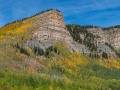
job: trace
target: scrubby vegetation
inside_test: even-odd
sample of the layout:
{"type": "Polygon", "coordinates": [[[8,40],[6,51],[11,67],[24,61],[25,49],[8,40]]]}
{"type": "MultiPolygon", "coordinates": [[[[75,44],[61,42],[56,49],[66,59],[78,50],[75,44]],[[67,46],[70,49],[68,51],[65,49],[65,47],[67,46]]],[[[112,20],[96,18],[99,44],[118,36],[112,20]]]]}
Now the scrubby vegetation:
{"type": "MultiPolygon", "coordinates": [[[[0,73],[0,89],[3,90],[7,89],[14,90],[110,90],[119,90],[120,88],[120,64],[120,59],[111,58],[113,59],[111,60],[106,60],[108,61],[102,60],[96,60],[83,55],[78,54],[80,53],[74,52],[72,53],[68,51],[67,46],[63,43],[61,42],[54,45],[54,46],[49,48],[49,57],[46,57],[46,60],[37,62],[43,65],[43,66],[38,68],[34,68],[37,70],[30,72],[29,71],[29,67],[25,67],[27,68],[23,70],[22,73],[11,72],[7,70],[5,71],[1,70],[0,73]],[[53,47],[55,47],[58,49],[54,51],[53,48],[53,47]]],[[[36,58],[35,58],[36,60],[38,59],[36,58]]]]}
{"type": "Polygon", "coordinates": [[[33,50],[35,55],[38,55],[43,56],[41,55],[48,57],[51,52],[53,52],[57,54],[59,54],[59,52],[57,48],[58,47],[51,46],[49,47],[48,48],[44,50],[39,47],[34,47],[34,49],[33,50]]]}
{"type": "MultiPolygon", "coordinates": [[[[30,40],[30,35],[35,31],[31,22],[36,19],[33,17],[31,18],[20,21],[12,23],[0,29],[0,90],[120,90],[120,59],[112,57],[106,60],[93,58],[87,57],[89,56],[82,55],[77,52],[70,52],[66,44],[62,42],[56,43],[53,46],[49,47],[45,50],[42,49],[38,47],[34,47],[34,49],[29,48],[24,46],[24,42],[26,42],[29,38],[30,40]]],[[[91,51],[96,51],[96,45],[92,43],[88,43],[89,40],[93,41],[95,36],[89,33],[85,30],[84,31],[84,27],[77,26],[73,26],[73,28],[70,27],[72,26],[68,26],[68,29],[75,41],[85,44],[91,51]],[[83,34],[86,39],[82,39],[82,38],[77,36],[79,32],[83,34]]],[[[103,54],[104,58],[107,58],[106,54],[103,54]]],[[[93,54],[91,54],[91,57],[93,57],[93,54]]]]}
{"type": "MultiPolygon", "coordinates": [[[[87,25],[86,27],[83,27],[79,25],[67,25],[67,28],[70,33],[75,41],[83,44],[88,47],[91,52],[94,51],[98,50],[97,49],[97,47],[93,41],[94,41],[96,36],[86,30],[87,25]],[[83,35],[81,38],[80,34],[83,35]]],[[[88,27],[90,27],[89,25],[88,27]]]]}
{"type": "Polygon", "coordinates": [[[99,36],[96,36],[86,30],[86,28],[96,27],[98,26],[84,26],[76,25],[72,24],[74,25],[67,25],[67,28],[73,38],[73,40],[81,44],[83,44],[91,51],[90,56],[91,57],[96,58],[100,57],[98,55],[97,42],[95,42],[95,39],[99,36]]]}

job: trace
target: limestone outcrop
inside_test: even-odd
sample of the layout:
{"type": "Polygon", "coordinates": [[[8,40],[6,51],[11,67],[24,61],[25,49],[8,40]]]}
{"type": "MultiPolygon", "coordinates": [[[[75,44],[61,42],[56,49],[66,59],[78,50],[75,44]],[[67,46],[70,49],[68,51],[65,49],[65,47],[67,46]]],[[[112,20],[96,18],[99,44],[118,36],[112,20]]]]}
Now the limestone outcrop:
{"type": "Polygon", "coordinates": [[[110,28],[112,29],[105,30],[106,38],[107,42],[111,44],[111,45],[117,49],[120,49],[120,28],[110,28]]]}
{"type": "Polygon", "coordinates": [[[95,35],[98,35],[99,36],[98,41],[100,44],[104,44],[105,42],[109,44],[110,44],[117,49],[120,49],[120,41],[119,43],[120,39],[120,28],[109,28],[105,30],[101,28],[88,28],[87,30],[95,35]]]}
{"type": "MultiPolygon", "coordinates": [[[[81,53],[85,52],[83,53],[89,54],[90,52],[85,45],[75,42],[69,32],[66,27],[66,23],[65,25],[64,20],[62,13],[60,11],[56,10],[49,10],[35,16],[35,20],[32,21],[34,30],[35,28],[35,33],[33,34],[31,38],[26,44],[28,46],[32,48],[36,47],[40,47],[41,49],[45,49],[49,47],[55,43],[60,42],[65,42],[68,46],[69,50],[72,51],[74,50],[79,52],[81,53]]],[[[103,51],[107,53],[114,54],[116,53],[105,43],[108,43],[115,47],[119,49],[120,47],[120,42],[119,44],[120,38],[120,29],[118,28],[113,28],[109,30],[103,30],[102,28],[98,27],[95,27],[91,28],[86,28],[86,30],[95,35],[99,37],[94,41],[97,43],[98,49],[103,51]]],[[[82,34],[79,35],[82,37],[82,34]]]]}
{"type": "Polygon", "coordinates": [[[58,42],[62,42],[61,41],[66,43],[68,46],[70,51],[75,50],[81,53],[84,51],[84,53],[89,53],[89,51],[85,46],[74,41],[73,40],[73,39],[68,31],[64,22],[63,16],[62,16],[61,12],[60,12],[56,10],[50,10],[36,16],[35,17],[36,19],[31,23],[35,24],[33,25],[35,30],[36,30],[36,31],[31,38],[27,43],[28,46],[32,48],[37,47],[39,47],[43,49],[47,48],[53,44],[58,42]]]}

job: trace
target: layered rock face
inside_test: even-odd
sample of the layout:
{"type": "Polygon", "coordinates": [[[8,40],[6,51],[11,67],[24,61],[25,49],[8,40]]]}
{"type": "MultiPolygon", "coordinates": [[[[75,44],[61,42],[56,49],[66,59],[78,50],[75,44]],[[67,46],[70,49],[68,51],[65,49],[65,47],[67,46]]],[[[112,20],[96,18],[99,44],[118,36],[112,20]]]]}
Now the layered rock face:
{"type": "MultiPolygon", "coordinates": [[[[74,41],[72,37],[68,31],[64,22],[63,16],[62,16],[61,12],[60,12],[56,10],[48,10],[50,11],[45,11],[45,12],[40,14],[36,16],[35,15],[35,20],[33,20],[33,27],[35,30],[35,31],[31,38],[26,44],[28,46],[32,48],[36,47],[40,47],[41,49],[45,49],[53,45],[54,43],[61,42],[61,41],[66,43],[67,44],[70,51],[74,51],[73,50],[80,52],[81,53],[85,52],[83,53],[89,54],[90,52],[87,48],[87,47],[82,44],[80,44],[74,41]]],[[[99,28],[86,28],[86,30],[95,35],[99,37],[94,41],[97,42],[98,47],[99,51],[100,49],[105,52],[108,53],[115,54],[115,52],[111,50],[112,49],[105,44],[106,42],[111,44],[113,46],[117,48],[120,48],[119,39],[120,41],[119,35],[120,37],[120,29],[116,29],[116,27],[113,31],[113,29],[107,30],[102,30],[104,29],[97,27],[99,28]]]]}
{"type": "Polygon", "coordinates": [[[87,32],[88,31],[93,34],[97,36],[99,36],[97,40],[99,44],[103,44],[107,41],[106,40],[104,31],[100,28],[87,28],[87,32]]]}
{"type": "Polygon", "coordinates": [[[98,50],[101,50],[107,53],[115,55],[115,52],[107,45],[105,44],[108,43],[108,39],[107,39],[105,31],[101,28],[100,27],[96,27],[94,28],[87,28],[86,30],[96,36],[97,36],[95,39],[94,43],[97,44],[98,50]]]}
{"type": "Polygon", "coordinates": [[[104,44],[105,42],[109,44],[110,44],[117,49],[120,49],[120,41],[119,43],[120,39],[120,28],[109,28],[111,29],[104,30],[101,28],[88,28],[87,30],[95,35],[98,35],[99,36],[98,41],[99,44],[104,44]]]}
{"type": "Polygon", "coordinates": [[[32,48],[37,47],[39,47],[43,49],[47,48],[53,44],[57,42],[61,42],[61,41],[66,43],[68,46],[70,51],[75,50],[82,53],[84,51],[85,53],[89,53],[89,51],[85,46],[73,41],[73,40],[70,34],[66,28],[66,26],[64,22],[62,14],[59,11],[55,10],[50,10],[36,16],[35,15],[36,20],[33,21],[34,27],[34,28],[36,31],[31,38],[32,39],[28,41],[27,44],[28,46],[32,48]]]}
{"type": "Polygon", "coordinates": [[[106,38],[107,42],[111,44],[111,45],[117,49],[120,49],[120,28],[112,28],[108,30],[105,30],[106,38]]]}

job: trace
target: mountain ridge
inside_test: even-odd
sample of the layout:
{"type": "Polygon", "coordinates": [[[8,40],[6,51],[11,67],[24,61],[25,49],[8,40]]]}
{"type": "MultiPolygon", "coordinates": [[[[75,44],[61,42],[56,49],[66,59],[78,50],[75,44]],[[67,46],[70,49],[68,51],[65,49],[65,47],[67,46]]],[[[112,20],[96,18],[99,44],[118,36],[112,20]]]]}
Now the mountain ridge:
{"type": "Polygon", "coordinates": [[[120,90],[120,63],[119,52],[113,47],[104,41],[103,33],[100,28],[90,28],[82,27],[79,25],[65,25],[64,21],[63,16],[61,16],[60,12],[51,10],[53,11],[48,11],[33,17],[23,20],[12,23],[0,29],[0,90],[120,90]],[[100,31],[100,33],[96,32],[100,31]]]}
{"type": "MultiPolygon", "coordinates": [[[[98,38],[93,38],[97,40],[92,40],[95,41],[91,44],[95,44],[91,47],[87,47],[82,43],[80,43],[76,41],[74,43],[74,39],[67,29],[68,29],[65,24],[64,19],[62,13],[58,10],[51,9],[47,10],[32,16],[31,17],[22,19],[23,20],[13,22],[13,24],[17,22],[27,21],[25,20],[33,18],[34,20],[29,21],[30,24],[31,22],[32,27],[36,32],[36,34],[34,34],[33,39],[31,36],[31,40],[28,41],[27,41],[26,45],[27,45],[32,48],[40,46],[42,50],[43,49],[47,48],[52,45],[52,42],[63,41],[67,42],[70,51],[73,50],[75,50],[81,53],[89,53],[90,55],[90,50],[88,49],[95,47],[95,46],[99,49],[95,51],[96,53],[102,50],[102,52],[111,53],[114,55],[115,55],[114,49],[113,51],[110,46],[110,45],[116,49],[118,49],[120,48],[118,40],[115,40],[119,38],[112,38],[109,36],[115,37],[116,33],[112,34],[113,31],[111,29],[109,30],[104,30],[103,28],[96,26],[89,26],[91,25],[85,26],[81,26],[83,29],[88,31],[87,33],[90,33],[96,36],[98,38]],[[39,44],[42,42],[44,44],[39,44]],[[47,45],[44,47],[43,45],[44,45],[47,45]],[[111,34],[109,34],[110,32],[111,32],[111,34]],[[36,37],[38,39],[35,39],[36,37]],[[34,38],[34,41],[31,41],[33,40],[34,38]],[[51,35],[50,33],[51,31],[51,35]]],[[[84,37],[86,33],[82,34],[81,35],[80,32],[78,37],[84,37]]],[[[117,27],[111,27],[114,29],[117,27]]],[[[4,25],[3,29],[5,27],[4,25]]],[[[9,23],[8,25],[10,25],[9,23]]],[[[119,31],[118,29],[117,31],[119,31]]],[[[74,24],[73,25],[74,27],[74,24]]]]}
{"type": "MultiPolygon", "coordinates": [[[[26,19],[34,17],[45,12],[52,10],[54,10],[62,13],[60,10],[56,9],[46,9],[48,10],[44,10],[39,12],[38,13],[31,16],[30,16],[16,20],[6,24],[3,26],[1,28],[8,25],[18,21],[26,20],[26,19]]],[[[94,25],[84,25],[76,24],[74,25],[79,25],[85,27],[99,27],[103,29],[113,28],[117,28],[118,27],[119,29],[120,25],[114,25],[105,27],[94,25]]],[[[75,24],[70,24],[73,25],[75,24]]],[[[67,25],[69,25],[68,23],[67,25]]]]}

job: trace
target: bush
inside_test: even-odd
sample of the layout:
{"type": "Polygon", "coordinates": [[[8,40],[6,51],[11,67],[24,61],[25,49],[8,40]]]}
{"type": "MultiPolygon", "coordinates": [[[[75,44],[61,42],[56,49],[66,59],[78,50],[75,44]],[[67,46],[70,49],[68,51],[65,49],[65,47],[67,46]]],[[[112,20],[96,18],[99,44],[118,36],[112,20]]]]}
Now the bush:
{"type": "Polygon", "coordinates": [[[107,59],[108,59],[108,56],[106,52],[103,52],[102,54],[102,58],[107,59]]]}
{"type": "Polygon", "coordinates": [[[38,47],[34,47],[34,53],[38,55],[44,55],[44,50],[38,47]]]}
{"type": "Polygon", "coordinates": [[[20,53],[22,53],[28,56],[30,56],[30,53],[24,48],[20,46],[19,45],[18,43],[15,47],[19,50],[20,50],[20,53]]]}

